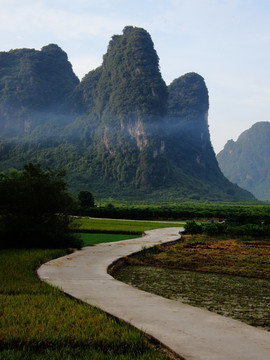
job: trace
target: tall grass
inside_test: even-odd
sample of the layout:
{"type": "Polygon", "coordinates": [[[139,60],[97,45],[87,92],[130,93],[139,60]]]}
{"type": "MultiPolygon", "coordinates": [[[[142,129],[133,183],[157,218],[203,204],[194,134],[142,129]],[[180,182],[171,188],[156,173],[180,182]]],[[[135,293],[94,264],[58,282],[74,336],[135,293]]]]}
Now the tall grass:
{"type": "Polygon", "coordinates": [[[40,281],[35,272],[39,265],[52,258],[61,256],[65,254],[65,250],[32,250],[0,250],[0,360],[11,360],[19,359],[28,360],[49,360],[109,359],[166,359],[167,357],[154,349],[146,340],[143,333],[134,329],[127,325],[119,323],[96,308],[83,303],[77,302],[63,295],[61,291],[40,281]]]}

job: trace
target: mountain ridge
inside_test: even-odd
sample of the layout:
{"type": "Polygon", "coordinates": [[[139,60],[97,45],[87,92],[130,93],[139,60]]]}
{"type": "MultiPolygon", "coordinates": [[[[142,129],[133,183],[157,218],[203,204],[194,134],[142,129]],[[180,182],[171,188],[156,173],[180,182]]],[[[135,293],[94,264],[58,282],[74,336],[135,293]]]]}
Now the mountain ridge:
{"type": "Polygon", "coordinates": [[[252,125],[252,127],[246,130],[240,135],[236,141],[230,140],[227,142],[224,148],[217,156],[218,161],[221,168],[224,173],[229,179],[245,189],[253,193],[259,200],[270,200],[270,172],[269,168],[270,148],[270,122],[258,122],[252,125]]]}
{"type": "MultiPolygon", "coordinates": [[[[62,68],[69,68],[68,74],[63,74],[59,68],[59,75],[66,91],[68,101],[59,101],[55,112],[31,127],[29,131],[12,141],[6,136],[0,144],[0,169],[22,166],[25,161],[39,162],[45,166],[66,168],[68,182],[73,190],[88,189],[94,193],[95,198],[106,199],[110,198],[131,200],[168,201],[198,200],[227,201],[251,201],[255,199],[250,194],[231,183],[221,173],[211,144],[207,120],[209,104],[208,91],[203,78],[197,73],[188,73],[176,79],[168,87],[162,78],[159,67],[159,60],[150,35],[142,28],[126,26],[121,35],[114,35],[109,43],[107,52],[100,67],[91,71],[79,82],[71,72],[72,68],[66,56],[66,65],[62,68]]],[[[59,51],[56,45],[50,45],[46,50],[59,51]]],[[[35,75],[39,77],[44,78],[44,73],[35,75]]]]}

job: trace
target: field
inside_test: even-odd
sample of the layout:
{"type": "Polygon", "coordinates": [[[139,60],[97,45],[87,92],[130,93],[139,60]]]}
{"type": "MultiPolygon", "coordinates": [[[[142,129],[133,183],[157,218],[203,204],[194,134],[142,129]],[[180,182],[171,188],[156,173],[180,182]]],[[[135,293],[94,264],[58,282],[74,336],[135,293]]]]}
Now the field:
{"type": "Polygon", "coordinates": [[[195,306],[202,307],[220,314],[238,319],[252,325],[270,330],[270,310],[269,306],[270,294],[270,246],[269,241],[260,240],[252,241],[247,241],[239,239],[221,239],[211,238],[204,235],[186,235],[181,243],[168,246],[157,246],[129,259],[129,263],[114,274],[116,278],[146,291],[195,306]]]}
{"type": "Polygon", "coordinates": [[[84,360],[121,359],[125,360],[136,359],[168,359],[167,355],[155,349],[146,339],[143,333],[117,321],[96,308],[76,301],[67,297],[59,290],[40,281],[35,272],[40,265],[52,258],[64,255],[64,250],[13,250],[0,250],[0,360],[61,360],[65,359],[72,360],[84,360]]]}
{"type": "Polygon", "coordinates": [[[138,235],[121,234],[101,233],[80,233],[80,236],[83,241],[85,247],[86,246],[90,246],[95,244],[111,242],[119,241],[137,238],[140,236],[138,235]]]}
{"type": "MultiPolygon", "coordinates": [[[[96,308],[76,301],[65,296],[61,291],[38,280],[35,270],[43,263],[52,258],[64,255],[68,250],[14,250],[0,250],[0,360],[58,360],[67,359],[71,360],[90,359],[168,359],[169,354],[149,343],[143,333],[117,321],[96,308]]],[[[143,289],[172,299],[208,309],[224,315],[234,317],[253,325],[270,329],[270,311],[269,307],[270,291],[270,252],[269,241],[260,240],[218,239],[203,235],[190,236],[186,235],[183,242],[168,246],[159,246],[144,251],[136,258],[130,258],[130,264],[115,275],[121,280],[143,289]]],[[[84,218],[74,218],[77,225],[77,231],[81,232],[85,246],[101,242],[113,241],[136,237],[146,230],[160,227],[183,226],[181,222],[128,221],[84,218]]]]}
{"type": "Polygon", "coordinates": [[[176,227],[183,226],[183,222],[167,222],[149,221],[119,220],[96,219],[85,217],[75,218],[75,223],[78,229],[78,232],[88,232],[96,233],[100,232],[105,233],[128,234],[137,234],[141,235],[144,231],[158,228],[171,227],[176,227]]]}

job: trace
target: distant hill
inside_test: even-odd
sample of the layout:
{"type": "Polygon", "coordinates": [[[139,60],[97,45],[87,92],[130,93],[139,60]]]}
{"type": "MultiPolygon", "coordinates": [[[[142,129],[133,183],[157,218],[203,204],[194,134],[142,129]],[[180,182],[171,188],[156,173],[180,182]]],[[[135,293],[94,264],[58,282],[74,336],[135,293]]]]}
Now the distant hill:
{"type": "Polygon", "coordinates": [[[21,168],[26,161],[39,162],[43,165],[67,170],[67,181],[74,192],[85,189],[92,191],[96,199],[114,199],[132,201],[136,200],[161,202],[195,200],[206,201],[251,201],[255,199],[251,194],[228,181],[220,171],[210,140],[207,120],[209,104],[208,91],[203,78],[195,73],[189,73],[179,77],[167,86],[162,78],[159,68],[159,60],[150,35],[144,29],[128,26],[123,31],[123,35],[114,35],[109,43],[107,52],[100,67],[88,73],[80,83],[75,75],[65,53],[56,45],[48,45],[40,51],[25,49],[15,50],[1,54],[0,58],[10,57],[6,68],[0,60],[0,84],[5,84],[6,78],[8,91],[1,87],[0,106],[0,125],[2,137],[0,144],[0,171],[12,167],[21,168]]]}
{"type": "Polygon", "coordinates": [[[229,140],[222,151],[217,156],[220,167],[223,172],[232,182],[236,183],[243,188],[253,193],[255,197],[261,200],[270,200],[270,122],[257,122],[249,129],[243,132],[239,137],[236,142],[229,140]]]}

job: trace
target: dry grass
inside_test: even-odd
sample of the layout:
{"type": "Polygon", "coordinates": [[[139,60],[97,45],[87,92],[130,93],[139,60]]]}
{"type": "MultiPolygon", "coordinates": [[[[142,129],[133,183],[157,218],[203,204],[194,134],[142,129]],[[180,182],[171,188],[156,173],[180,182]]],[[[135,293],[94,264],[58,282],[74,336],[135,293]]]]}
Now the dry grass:
{"type": "Polygon", "coordinates": [[[204,236],[185,236],[182,243],[166,246],[157,246],[149,250],[145,250],[134,258],[127,259],[128,265],[118,269],[114,276],[118,279],[146,291],[195,306],[202,307],[220,314],[238,319],[251,325],[270,330],[270,249],[269,242],[259,241],[246,242],[240,239],[215,239],[204,236]]]}

